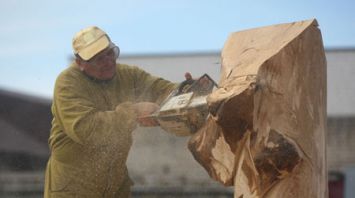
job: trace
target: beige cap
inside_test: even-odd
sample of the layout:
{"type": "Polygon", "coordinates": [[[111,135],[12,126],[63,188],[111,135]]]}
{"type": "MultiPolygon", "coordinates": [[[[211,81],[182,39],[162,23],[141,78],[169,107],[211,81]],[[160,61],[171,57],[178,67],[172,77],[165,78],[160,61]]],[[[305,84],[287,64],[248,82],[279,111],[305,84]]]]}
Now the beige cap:
{"type": "Polygon", "coordinates": [[[78,55],[84,60],[88,60],[103,50],[107,48],[110,44],[110,40],[106,33],[102,30],[96,26],[92,26],[81,30],[75,35],[72,42],[74,53],[78,55]]]}

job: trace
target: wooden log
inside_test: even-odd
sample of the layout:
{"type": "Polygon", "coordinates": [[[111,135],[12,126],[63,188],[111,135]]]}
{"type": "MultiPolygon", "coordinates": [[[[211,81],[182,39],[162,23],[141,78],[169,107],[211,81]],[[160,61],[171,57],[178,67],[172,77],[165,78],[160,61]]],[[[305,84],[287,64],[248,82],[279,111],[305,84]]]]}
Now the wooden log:
{"type": "Polygon", "coordinates": [[[316,19],[292,23],[270,26],[232,33],[226,42],[222,52],[222,67],[219,88],[207,97],[210,113],[207,123],[189,140],[189,148],[195,158],[207,171],[211,177],[227,186],[234,185],[236,197],[327,197],[327,174],[325,142],[326,138],[326,60],[320,31],[316,19]]]}

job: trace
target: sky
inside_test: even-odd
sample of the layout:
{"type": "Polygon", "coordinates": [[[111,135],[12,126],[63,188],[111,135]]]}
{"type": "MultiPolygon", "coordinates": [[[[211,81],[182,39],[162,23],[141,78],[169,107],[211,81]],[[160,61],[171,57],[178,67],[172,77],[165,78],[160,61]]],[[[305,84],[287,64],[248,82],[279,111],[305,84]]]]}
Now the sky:
{"type": "Polygon", "coordinates": [[[251,1],[229,0],[116,0],[109,1],[67,0],[54,1],[27,0],[0,0],[0,75],[0,88],[32,94],[40,96],[51,97],[56,77],[61,71],[67,67],[72,51],[71,44],[72,38],[76,32],[85,27],[95,25],[106,31],[114,42],[121,48],[121,55],[202,52],[217,52],[221,50],[226,39],[231,32],[281,23],[285,23],[316,18],[319,24],[325,48],[355,48],[355,0],[303,0],[291,1],[271,0],[265,1],[257,0],[251,1]]]}

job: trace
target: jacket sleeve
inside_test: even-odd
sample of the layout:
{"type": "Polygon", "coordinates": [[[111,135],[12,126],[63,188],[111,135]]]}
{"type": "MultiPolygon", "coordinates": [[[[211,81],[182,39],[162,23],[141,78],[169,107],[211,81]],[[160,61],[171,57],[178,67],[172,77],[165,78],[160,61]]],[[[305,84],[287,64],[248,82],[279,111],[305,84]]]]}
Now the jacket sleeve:
{"type": "Polygon", "coordinates": [[[134,67],[134,77],[136,97],[138,98],[137,102],[143,101],[156,102],[154,103],[160,104],[168,95],[172,91],[177,87],[177,84],[164,79],[159,77],[154,76],[136,67],[134,67]]]}
{"type": "Polygon", "coordinates": [[[68,79],[57,80],[54,96],[55,119],[59,121],[60,125],[65,133],[72,139],[79,144],[96,146],[107,145],[118,139],[123,137],[132,131],[136,124],[136,114],[131,103],[128,102],[120,104],[115,110],[109,111],[104,111],[99,108],[95,102],[91,100],[87,92],[80,86],[80,82],[68,79]]]}

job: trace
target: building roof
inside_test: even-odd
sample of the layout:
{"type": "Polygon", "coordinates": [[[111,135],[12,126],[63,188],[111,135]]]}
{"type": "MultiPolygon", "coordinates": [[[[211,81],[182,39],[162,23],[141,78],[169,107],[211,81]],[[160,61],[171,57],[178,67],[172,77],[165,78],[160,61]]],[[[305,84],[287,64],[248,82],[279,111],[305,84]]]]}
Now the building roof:
{"type": "Polygon", "coordinates": [[[51,112],[50,108],[51,104],[51,100],[47,99],[19,93],[17,93],[5,90],[0,90],[0,119],[2,123],[13,126],[16,130],[20,131],[25,132],[39,142],[47,143],[48,138],[51,125],[51,112]]]}

